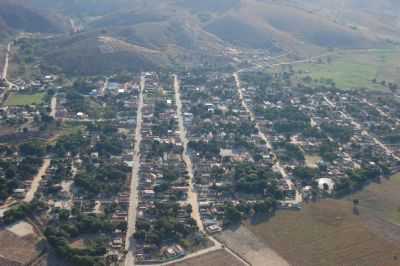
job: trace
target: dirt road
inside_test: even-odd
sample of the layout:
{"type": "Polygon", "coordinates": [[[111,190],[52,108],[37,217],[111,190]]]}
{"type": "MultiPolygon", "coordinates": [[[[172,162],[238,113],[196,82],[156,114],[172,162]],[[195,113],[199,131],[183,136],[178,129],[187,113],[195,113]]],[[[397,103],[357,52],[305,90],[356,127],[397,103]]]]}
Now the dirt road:
{"type": "Polygon", "coordinates": [[[55,121],[56,117],[57,101],[57,97],[55,96],[53,96],[51,100],[51,110],[50,115],[55,121]]]}
{"type": "Polygon", "coordinates": [[[11,44],[10,42],[7,46],[7,50],[5,58],[5,61],[3,69],[2,76],[1,78],[4,80],[7,80],[7,76],[9,63],[9,56],[11,49],[11,44]]]}
{"type": "MultiPolygon", "coordinates": [[[[238,72],[233,75],[235,79],[237,89],[241,103],[243,107],[249,115],[251,120],[255,123],[255,126],[258,132],[259,137],[265,142],[266,149],[268,152],[272,152],[272,146],[269,140],[266,135],[262,132],[261,128],[253,112],[249,107],[245,99],[242,90],[239,74],[238,72]]],[[[287,183],[290,189],[296,190],[296,194],[295,200],[287,201],[287,203],[298,203],[302,202],[302,198],[301,193],[297,191],[293,182],[289,179],[288,175],[285,170],[282,166],[275,153],[272,153],[273,157],[274,157],[276,162],[273,166],[273,170],[280,173],[287,183]]]]}
{"type": "Polygon", "coordinates": [[[133,164],[131,177],[130,192],[130,201],[128,213],[128,223],[125,246],[127,253],[125,260],[125,266],[135,266],[135,244],[134,235],[135,231],[137,210],[138,198],[138,192],[137,190],[139,177],[140,163],[140,148],[142,137],[142,119],[143,115],[142,111],[144,103],[144,99],[143,95],[145,87],[145,78],[142,74],[140,84],[140,92],[138,101],[137,120],[136,128],[135,133],[135,142],[133,154],[133,164]]]}
{"type": "MultiPolygon", "coordinates": [[[[365,128],[352,117],[348,114],[344,113],[345,112],[341,111],[338,112],[342,115],[341,116],[350,121],[353,126],[357,129],[362,130],[362,134],[363,134],[371,138],[375,144],[382,148],[388,156],[392,156],[395,160],[400,161],[400,157],[395,155],[395,153],[387,146],[383,143],[377,138],[369,133],[365,128]]],[[[336,108],[336,104],[331,101],[325,96],[324,99],[330,107],[335,108],[336,108]]]]}
{"type": "Polygon", "coordinates": [[[174,74],[174,86],[176,102],[177,110],[178,123],[180,134],[180,139],[184,148],[182,156],[189,176],[189,184],[188,199],[188,203],[190,203],[192,207],[192,218],[196,221],[198,226],[200,230],[204,232],[204,228],[199,211],[199,207],[197,198],[197,194],[194,189],[193,184],[194,175],[193,174],[193,168],[190,156],[188,155],[187,148],[189,142],[187,136],[186,129],[184,125],[184,121],[182,113],[182,105],[180,91],[180,84],[177,76],[174,74]]]}
{"type": "Polygon", "coordinates": [[[51,159],[44,159],[43,163],[37,174],[34,177],[30,188],[28,192],[27,192],[23,201],[29,203],[33,200],[36,193],[40,185],[40,182],[45,175],[51,163],[51,159]]]}

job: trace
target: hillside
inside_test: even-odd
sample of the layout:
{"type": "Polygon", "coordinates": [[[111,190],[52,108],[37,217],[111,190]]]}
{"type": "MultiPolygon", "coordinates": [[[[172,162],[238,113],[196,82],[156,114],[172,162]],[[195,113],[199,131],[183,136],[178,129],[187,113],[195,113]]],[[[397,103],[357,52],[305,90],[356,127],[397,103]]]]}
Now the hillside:
{"type": "Polygon", "coordinates": [[[144,71],[152,69],[158,69],[162,67],[168,66],[169,62],[168,58],[160,52],[135,45],[110,37],[96,34],[90,35],[81,35],[70,38],[63,38],[56,41],[43,40],[40,46],[44,48],[37,52],[42,56],[45,63],[51,66],[56,66],[60,68],[65,72],[69,74],[88,75],[95,75],[99,73],[112,73],[109,71],[120,71],[124,70],[139,71],[144,71]]]}
{"type": "Polygon", "coordinates": [[[30,32],[53,33],[58,33],[63,32],[64,28],[59,16],[55,17],[54,14],[44,13],[34,9],[29,8],[22,4],[2,0],[0,3],[0,28],[2,24],[7,26],[10,29],[21,31],[30,32]]]}
{"type": "MultiPolygon", "coordinates": [[[[165,0],[161,2],[156,0],[116,0],[111,2],[107,0],[70,1],[60,0],[31,0],[28,15],[37,14],[32,10],[40,10],[57,17],[74,19],[85,29],[77,35],[64,34],[50,40],[55,44],[46,44],[49,49],[41,53],[46,63],[60,67],[65,70],[88,72],[90,63],[97,64],[102,71],[114,71],[128,65],[143,64],[151,67],[176,65],[197,67],[204,64],[229,63],[230,58],[222,59],[226,48],[233,47],[247,49],[266,49],[272,54],[288,52],[298,58],[307,57],[312,54],[318,54],[329,48],[348,49],[381,48],[400,41],[400,23],[393,25],[393,21],[400,21],[390,10],[400,6],[391,0],[384,0],[379,3],[372,1],[346,0],[342,1],[314,0],[218,0],[165,0]],[[104,35],[125,44],[105,56],[99,49],[98,37],[104,35]],[[151,53],[139,53],[138,47],[148,49],[151,53]],[[99,63],[99,58],[107,58],[108,64],[99,63]],[[155,54],[161,55],[160,62],[155,54]],[[89,49],[89,45],[94,45],[94,49],[89,49]]],[[[41,16],[29,31],[37,30],[38,24],[43,31],[52,32],[59,30],[48,16],[41,16]]],[[[15,19],[14,26],[20,29],[27,29],[22,20],[15,19]]]]}

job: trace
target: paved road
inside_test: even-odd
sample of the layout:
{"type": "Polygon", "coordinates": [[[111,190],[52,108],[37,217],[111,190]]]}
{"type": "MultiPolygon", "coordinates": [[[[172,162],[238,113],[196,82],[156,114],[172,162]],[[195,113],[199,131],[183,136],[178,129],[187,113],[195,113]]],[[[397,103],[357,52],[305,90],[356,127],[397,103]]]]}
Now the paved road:
{"type": "Polygon", "coordinates": [[[139,178],[140,162],[140,148],[142,137],[142,119],[143,115],[142,111],[144,103],[143,95],[145,88],[145,78],[142,74],[140,84],[140,92],[138,101],[137,120],[136,128],[135,133],[135,144],[133,154],[133,163],[131,179],[130,190],[130,201],[128,213],[128,226],[127,230],[125,247],[128,252],[125,259],[125,266],[135,266],[135,242],[133,236],[135,232],[138,198],[138,192],[137,190],[139,178]]]}
{"type": "Polygon", "coordinates": [[[249,115],[251,120],[255,123],[255,126],[258,132],[259,137],[265,142],[266,150],[269,152],[271,152],[276,161],[273,167],[274,171],[279,172],[285,180],[287,183],[290,189],[296,190],[296,196],[294,200],[286,201],[284,202],[291,203],[298,203],[302,202],[302,198],[301,193],[297,191],[294,184],[289,178],[287,173],[283,167],[281,166],[280,162],[277,157],[272,151],[272,146],[269,140],[265,134],[263,132],[257,120],[256,119],[255,115],[251,110],[245,100],[242,90],[241,85],[240,78],[238,73],[234,73],[234,76],[239,97],[243,107],[249,115]]]}

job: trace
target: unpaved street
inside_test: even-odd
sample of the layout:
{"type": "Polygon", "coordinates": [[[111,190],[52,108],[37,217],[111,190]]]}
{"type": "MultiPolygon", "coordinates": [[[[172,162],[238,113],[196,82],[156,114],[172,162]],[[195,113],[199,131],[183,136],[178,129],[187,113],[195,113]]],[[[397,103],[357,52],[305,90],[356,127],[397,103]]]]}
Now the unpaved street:
{"type": "Polygon", "coordinates": [[[180,91],[180,86],[178,78],[175,74],[174,77],[174,86],[177,109],[178,123],[180,133],[180,137],[183,147],[183,152],[182,156],[188,172],[189,178],[189,185],[190,187],[188,193],[188,201],[192,207],[192,218],[196,221],[198,226],[200,230],[204,232],[204,230],[199,211],[199,207],[197,198],[197,194],[194,190],[193,183],[193,177],[194,179],[192,163],[187,151],[187,146],[189,141],[188,141],[182,113],[182,105],[180,91]]]}
{"type": "Polygon", "coordinates": [[[145,87],[145,78],[142,74],[140,85],[140,92],[138,101],[137,120],[136,128],[135,133],[135,141],[133,155],[133,164],[131,177],[130,192],[130,201],[128,213],[128,223],[125,246],[127,253],[125,260],[125,266],[131,266],[135,265],[135,248],[134,237],[136,222],[138,195],[137,191],[139,175],[140,165],[140,148],[142,137],[142,111],[144,102],[143,95],[145,87]]]}
{"type": "Polygon", "coordinates": [[[32,201],[40,185],[40,182],[45,175],[51,163],[51,159],[44,159],[43,163],[37,174],[34,177],[30,188],[28,192],[27,192],[23,201],[28,203],[32,201]]]}

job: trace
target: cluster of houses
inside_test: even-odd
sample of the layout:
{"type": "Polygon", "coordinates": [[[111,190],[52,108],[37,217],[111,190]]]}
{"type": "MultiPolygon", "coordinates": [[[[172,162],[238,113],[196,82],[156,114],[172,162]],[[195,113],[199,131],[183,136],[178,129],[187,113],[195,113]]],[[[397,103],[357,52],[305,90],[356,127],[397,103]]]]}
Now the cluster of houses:
{"type": "MultiPolygon", "coordinates": [[[[244,107],[236,90],[236,84],[231,74],[211,74],[204,77],[200,77],[189,73],[182,78],[182,87],[183,103],[185,114],[185,127],[187,128],[189,141],[194,144],[188,146],[193,165],[195,176],[195,184],[198,195],[200,212],[205,229],[211,234],[221,231],[223,227],[224,206],[229,202],[235,205],[241,200],[245,199],[235,189],[235,182],[232,178],[233,165],[242,162],[253,162],[271,169],[277,160],[272,150],[268,149],[265,142],[259,135],[255,125],[250,119],[250,115],[244,107]],[[203,80],[202,84],[196,83],[199,79],[203,80]]],[[[282,190],[285,194],[287,199],[293,198],[294,192],[282,179],[282,190]]],[[[263,199],[263,197],[246,195],[248,202],[252,202],[263,199]]]]}
{"type": "MultiPolygon", "coordinates": [[[[107,261],[112,262],[122,261],[125,255],[126,230],[118,225],[128,224],[130,198],[133,192],[129,191],[130,173],[127,173],[126,183],[115,195],[102,191],[94,196],[87,196],[74,182],[77,175],[91,168],[98,169],[104,164],[111,163],[123,165],[130,169],[136,164],[140,165],[138,177],[138,203],[136,211],[136,260],[142,263],[162,262],[181,257],[191,251],[191,243],[205,236],[198,231],[187,235],[187,239],[157,239],[157,234],[165,233],[159,222],[167,220],[187,233],[197,226],[193,221],[190,183],[188,170],[193,170],[193,180],[197,203],[203,226],[210,235],[223,230],[225,209],[228,203],[235,206],[244,201],[251,203],[262,201],[269,196],[267,191],[260,194],[244,193],[237,188],[237,179],[233,178],[236,165],[249,162],[277,173],[277,182],[284,198],[280,202],[282,208],[292,208],[299,192],[303,199],[312,199],[316,194],[333,195],[341,184],[350,178],[353,172],[362,169],[378,169],[383,176],[400,169],[400,146],[396,145],[400,131],[399,107],[384,95],[362,94],[350,91],[306,91],[284,86],[278,90],[270,86],[262,88],[250,79],[242,81],[241,95],[231,73],[186,73],[180,77],[181,85],[182,114],[177,113],[176,95],[172,86],[172,80],[154,73],[145,73],[144,105],[142,109],[140,162],[133,161],[133,143],[136,124],[135,111],[138,107],[139,82],[120,83],[108,81],[102,83],[83,97],[101,110],[100,115],[74,109],[66,96],[67,92],[60,89],[57,94],[58,107],[56,116],[65,122],[78,123],[82,132],[81,138],[88,140],[77,155],[69,153],[63,158],[52,158],[52,162],[40,184],[38,194],[48,202],[50,217],[53,209],[77,210],[82,214],[107,218],[117,228],[108,236],[107,261]],[[98,149],[107,134],[96,132],[97,123],[107,123],[122,149],[121,153],[104,156],[98,149]],[[181,114],[188,141],[188,151],[192,166],[186,164],[183,156],[183,135],[178,123],[181,114]]],[[[36,106],[1,106],[0,111],[0,135],[7,135],[7,127],[25,134],[41,131],[33,123],[40,112],[36,106]]],[[[40,91],[55,85],[53,76],[46,76],[42,80],[28,84],[18,83],[19,88],[40,91]]],[[[32,180],[25,180],[13,193],[13,199],[23,200],[31,186],[32,180]]]]}
{"type": "MultiPolygon", "coordinates": [[[[143,93],[144,97],[142,128],[141,152],[138,189],[137,224],[145,222],[152,225],[163,218],[157,209],[157,203],[177,203],[179,207],[176,218],[179,225],[187,226],[191,217],[190,212],[186,211],[189,205],[188,198],[189,184],[186,166],[182,158],[183,147],[178,126],[178,120],[174,92],[171,87],[167,86],[163,87],[156,73],[145,73],[146,85],[143,93]]],[[[149,262],[157,262],[178,258],[185,255],[187,251],[177,242],[166,239],[158,244],[150,242],[145,239],[139,239],[136,243],[136,260],[142,263],[149,262]]],[[[146,232],[150,234],[150,229],[146,232]]]]}
{"type": "Polygon", "coordinates": [[[286,87],[279,90],[266,88],[265,98],[260,98],[260,94],[255,85],[250,82],[244,84],[243,90],[246,100],[257,115],[256,119],[261,126],[261,130],[268,136],[272,143],[279,143],[274,145],[276,152],[288,174],[296,181],[298,188],[302,190],[305,198],[312,197],[312,186],[313,182],[321,190],[329,194],[334,193],[337,184],[349,178],[349,173],[356,170],[378,167],[383,176],[384,168],[395,172],[399,165],[398,157],[392,155],[392,151],[396,152],[396,147],[392,148],[390,144],[384,143],[384,136],[392,134],[399,130],[399,124],[397,118],[388,119],[385,115],[391,114],[395,117],[395,110],[377,111],[378,105],[367,104],[366,95],[350,91],[344,91],[306,92],[292,88],[286,87]],[[316,175],[307,182],[300,182],[295,176],[295,168],[304,166],[318,170],[316,175]],[[298,116],[292,113],[301,114],[300,120],[303,116],[306,122],[297,127],[293,126],[281,127],[285,123],[296,125],[298,116]],[[294,149],[301,151],[305,158],[298,158],[294,156],[287,158],[294,149]],[[271,119],[266,114],[271,113],[280,117],[271,119]],[[384,132],[378,130],[383,128],[389,129],[384,132]]]}
{"type": "MultiPolygon", "coordinates": [[[[97,101],[101,97],[105,98],[105,107],[112,104],[115,109],[114,116],[111,123],[104,119],[92,117],[88,120],[64,120],[65,123],[72,123],[80,126],[80,138],[86,140],[84,145],[73,148],[81,151],[77,154],[67,153],[65,158],[53,157],[51,165],[39,188],[40,196],[47,201],[49,207],[48,214],[48,220],[52,219],[54,209],[73,210],[78,210],[80,214],[98,217],[102,219],[107,219],[116,229],[108,236],[109,242],[105,258],[108,263],[121,262],[125,256],[125,248],[126,230],[123,225],[127,225],[130,193],[128,185],[130,181],[130,170],[126,171],[126,178],[118,193],[113,194],[103,190],[95,196],[88,196],[75,182],[76,177],[91,168],[100,169],[103,164],[112,165],[122,165],[128,169],[132,167],[134,131],[136,120],[135,113],[137,109],[138,91],[138,85],[133,83],[128,85],[121,84],[117,85],[126,88],[122,95],[115,97],[114,90],[106,90],[104,94],[89,97],[97,101]],[[105,123],[112,128],[113,140],[117,140],[122,146],[122,152],[118,154],[100,154],[96,147],[103,145],[104,133],[92,129],[87,131],[87,126],[96,124],[100,125],[105,123]],[[129,114],[129,119],[125,118],[129,114]]],[[[74,117],[70,112],[64,93],[57,94],[58,101],[57,118],[74,117]]],[[[101,125],[98,130],[102,129],[101,125]]],[[[104,152],[109,153],[106,149],[104,152]]]]}

